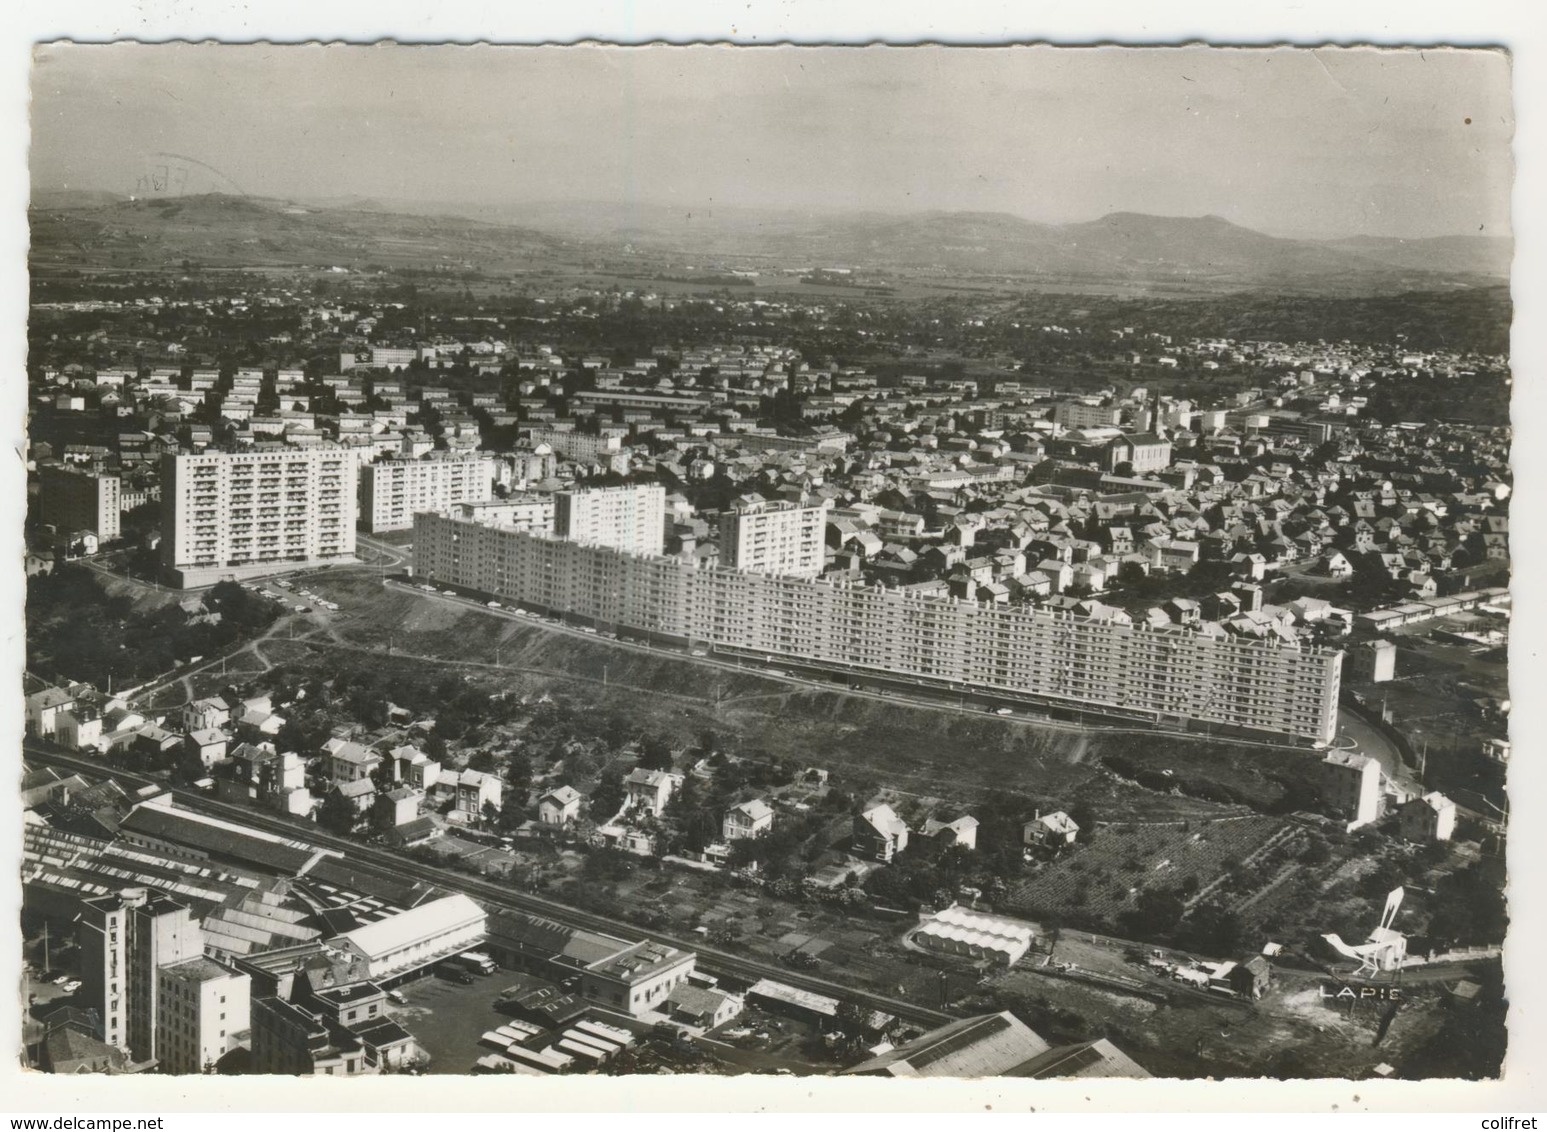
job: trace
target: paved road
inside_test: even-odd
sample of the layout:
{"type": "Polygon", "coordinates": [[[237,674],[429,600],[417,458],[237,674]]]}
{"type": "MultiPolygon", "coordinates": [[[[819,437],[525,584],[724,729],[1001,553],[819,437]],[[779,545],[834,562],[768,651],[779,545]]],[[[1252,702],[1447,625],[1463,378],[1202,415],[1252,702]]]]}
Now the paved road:
{"type": "Polygon", "coordinates": [[[1380,763],[1386,775],[1407,789],[1421,793],[1421,785],[1418,781],[1415,773],[1406,767],[1395,744],[1377,728],[1347,710],[1339,710],[1339,738],[1352,740],[1359,752],[1375,759],[1380,763]]]}

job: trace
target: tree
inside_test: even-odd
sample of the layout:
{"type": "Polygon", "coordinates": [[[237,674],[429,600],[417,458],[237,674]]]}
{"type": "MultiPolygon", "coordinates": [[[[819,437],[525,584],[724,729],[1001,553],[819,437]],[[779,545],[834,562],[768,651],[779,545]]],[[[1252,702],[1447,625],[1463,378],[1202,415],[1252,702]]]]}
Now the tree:
{"type": "Polygon", "coordinates": [[[1228,956],[1236,952],[1241,942],[1243,928],[1239,916],[1233,911],[1220,904],[1211,901],[1198,906],[1188,918],[1184,937],[1188,942],[1188,946],[1215,956],[1228,956]]]}
{"type": "Polygon", "coordinates": [[[532,785],[533,769],[530,758],[523,752],[515,752],[510,755],[506,765],[505,778],[506,789],[520,805],[524,805],[532,785]]]}
{"type": "Polygon", "coordinates": [[[369,823],[373,832],[384,835],[391,832],[395,827],[395,805],[385,792],[378,789],[369,814],[369,823]]]}
{"type": "Polygon", "coordinates": [[[344,835],[352,833],[359,817],[353,803],[336,790],[332,790],[327,793],[319,810],[317,818],[319,824],[334,833],[344,835]]]}
{"type": "Polygon", "coordinates": [[[1182,900],[1175,893],[1165,890],[1147,889],[1140,893],[1135,908],[1124,912],[1122,918],[1124,929],[1142,940],[1165,935],[1175,928],[1185,910],[1182,900]]]}
{"type": "Polygon", "coordinates": [[[647,769],[670,771],[673,766],[673,752],[670,744],[664,737],[657,735],[646,735],[641,742],[641,751],[638,766],[647,769]]]}
{"type": "Polygon", "coordinates": [[[1097,820],[1096,813],[1088,802],[1081,799],[1072,805],[1069,812],[1069,816],[1079,828],[1078,841],[1087,842],[1093,838],[1097,820]]]}
{"type": "Polygon", "coordinates": [[[607,820],[620,810],[626,797],[621,772],[614,768],[604,772],[589,796],[590,809],[593,820],[600,822],[607,820]]]}

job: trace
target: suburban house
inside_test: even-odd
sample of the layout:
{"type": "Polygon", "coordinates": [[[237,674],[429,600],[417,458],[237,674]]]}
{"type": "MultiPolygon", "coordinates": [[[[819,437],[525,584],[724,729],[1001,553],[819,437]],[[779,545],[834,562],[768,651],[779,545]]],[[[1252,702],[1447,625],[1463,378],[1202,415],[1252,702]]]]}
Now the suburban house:
{"type": "Polygon", "coordinates": [[[327,741],[323,746],[324,753],[328,755],[328,774],[331,781],[341,783],[368,779],[383,759],[379,753],[351,741],[335,738],[327,741]]]}
{"type": "Polygon", "coordinates": [[[1401,834],[1407,840],[1418,842],[1449,841],[1454,834],[1456,823],[1456,804],[1442,793],[1431,792],[1409,802],[1400,808],[1398,817],[1401,834]]]}
{"type": "Polygon", "coordinates": [[[539,819],[542,824],[563,828],[571,824],[578,818],[583,796],[571,786],[564,785],[548,791],[539,798],[538,805],[539,819]]]}
{"type": "Polygon", "coordinates": [[[398,786],[385,795],[392,808],[392,824],[394,828],[405,825],[418,817],[423,794],[417,790],[407,786],[398,786]]]}
{"type": "Polygon", "coordinates": [[[353,807],[357,815],[363,815],[373,807],[377,791],[375,783],[369,778],[334,784],[332,792],[342,797],[353,807]]]}
{"type": "Polygon", "coordinates": [[[55,731],[57,740],[63,746],[79,750],[98,747],[101,742],[103,731],[103,719],[101,713],[94,707],[86,705],[77,705],[56,715],[55,731]]]}
{"type": "Polygon", "coordinates": [[[428,791],[439,782],[441,764],[414,745],[404,745],[391,750],[388,755],[394,762],[394,781],[401,781],[421,791],[428,791]]]}
{"type": "Polygon", "coordinates": [[[722,836],[725,841],[762,836],[773,828],[774,812],[767,802],[759,798],[737,804],[725,813],[722,824],[722,836]]]}
{"type": "Polygon", "coordinates": [[[220,697],[206,697],[183,706],[181,719],[183,730],[189,732],[224,727],[231,719],[231,707],[220,697]]]}
{"type": "Polygon", "coordinates": [[[932,818],[926,820],[921,832],[926,837],[931,838],[940,849],[958,847],[971,850],[976,848],[976,836],[979,823],[975,817],[964,815],[950,822],[942,822],[932,818]]]}
{"type": "Polygon", "coordinates": [[[191,731],[187,737],[187,745],[189,753],[198,757],[207,769],[226,757],[229,739],[225,732],[217,728],[191,731]]]}
{"type": "Polygon", "coordinates": [[[57,720],[59,713],[73,707],[76,697],[63,689],[56,687],[48,687],[26,698],[26,718],[28,732],[41,737],[52,737],[57,729],[57,720]]]}
{"type": "Polygon", "coordinates": [[[1334,815],[1345,820],[1350,831],[1377,820],[1380,814],[1382,779],[1380,764],[1370,757],[1343,751],[1333,751],[1326,756],[1321,765],[1321,787],[1323,799],[1334,815]]]}
{"type": "Polygon", "coordinates": [[[890,862],[895,855],[907,848],[909,832],[907,825],[888,804],[882,803],[870,807],[855,817],[853,825],[853,848],[856,855],[883,862],[890,862]]]}
{"type": "Polygon", "coordinates": [[[502,781],[497,775],[465,769],[456,779],[456,796],[455,811],[466,820],[476,820],[482,818],[485,805],[491,805],[497,810],[501,807],[502,781]]]}
{"type": "Polygon", "coordinates": [[[1029,848],[1058,848],[1075,843],[1081,827],[1063,810],[1044,815],[1039,814],[1023,827],[1023,844],[1029,848]]]}
{"type": "Polygon", "coordinates": [[[642,809],[653,815],[660,816],[681,778],[667,772],[635,767],[624,781],[626,793],[626,807],[642,809]]]}

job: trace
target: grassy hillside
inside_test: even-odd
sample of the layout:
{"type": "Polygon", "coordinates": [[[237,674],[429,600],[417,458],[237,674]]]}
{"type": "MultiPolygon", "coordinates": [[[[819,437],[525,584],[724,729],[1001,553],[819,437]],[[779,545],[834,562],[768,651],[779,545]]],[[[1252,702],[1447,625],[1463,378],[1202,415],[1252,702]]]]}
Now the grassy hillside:
{"type": "Polygon", "coordinates": [[[350,603],[358,610],[336,624],[337,639],[348,646],[380,652],[390,643],[394,653],[492,665],[498,655],[500,670],[487,670],[504,687],[534,694],[545,691],[583,699],[598,711],[617,710],[638,721],[641,730],[664,732],[688,745],[704,726],[738,738],[742,752],[832,768],[863,788],[883,786],[937,796],[944,780],[965,800],[1005,790],[1067,802],[1075,796],[1087,799],[1105,820],[1205,817],[1238,803],[1275,811],[1296,804],[1293,783],[1308,778],[1317,756],[1309,752],[1257,748],[1157,734],[1117,734],[1049,727],[991,715],[910,705],[707,665],[675,652],[637,650],[395,590],[377,591],[370,604],[356,601],[375,581],[338,576],[317,581],[315,588],[350,603]]]}

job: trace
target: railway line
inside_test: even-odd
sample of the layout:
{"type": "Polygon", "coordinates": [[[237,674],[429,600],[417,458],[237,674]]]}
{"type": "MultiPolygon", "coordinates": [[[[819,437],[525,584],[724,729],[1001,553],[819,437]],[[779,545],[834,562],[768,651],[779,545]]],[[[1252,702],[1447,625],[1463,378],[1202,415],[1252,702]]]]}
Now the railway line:
{"type": "MultiPolygon", "coordinates": [[[[458,872],[420,862],[394,852],[334,835],[315,827],[212,798],[199,792],[171,786],[153,777],[66,754],[28,739],[23,745],[28,761],[115,780],[133,789],[149,786],[166,789],[192,809],[317,847],[341,851],[349,862],[382,871],[385,880],[417,880],[476,898],[490,907],[539,915],[567,926],[615,935],[621,927],[615,919],[577,909],[562,902],[516,890],[458,872]]],[[[858,989],[774,964],[750,959],[661,931],[638,929],[653,939],[698,954],[700,967],[712,974],[747,982],[768,978],[814,993],[851,1000],[930,1029],[954,1020],[952,1015],[902,999],[858,989]]]]}

